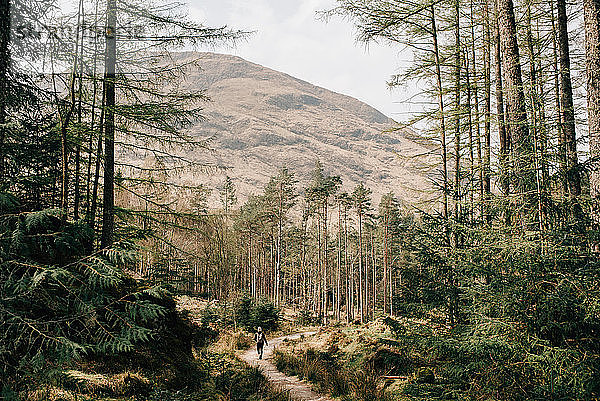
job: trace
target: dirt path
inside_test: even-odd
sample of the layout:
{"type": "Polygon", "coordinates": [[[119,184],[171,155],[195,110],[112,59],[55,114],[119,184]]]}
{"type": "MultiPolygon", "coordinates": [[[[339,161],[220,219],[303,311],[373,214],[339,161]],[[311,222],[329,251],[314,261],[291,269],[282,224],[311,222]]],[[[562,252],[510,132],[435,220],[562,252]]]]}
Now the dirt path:
{"type": "Polygon", "coordinates": [[[317,393],[311,389],[310,385],[305,382],[300,380],[296,377],[287,376],[278,370],[272,361],[273,350],[285,339],[296,339],[301,337],[302,335],[307,336],[315,334],[315,332],[304,332],[280,337],[269,340],[269,346],[265,348],[262,361],[258,359],[255,348],[252,348],[240,354],[240,358],[252,366],[258,366],[263,372],[266,377],[273,383],[282,389],[289,390],[290,399],[300,401],[334,401],[333,398],[323,395],[317,393]]]}

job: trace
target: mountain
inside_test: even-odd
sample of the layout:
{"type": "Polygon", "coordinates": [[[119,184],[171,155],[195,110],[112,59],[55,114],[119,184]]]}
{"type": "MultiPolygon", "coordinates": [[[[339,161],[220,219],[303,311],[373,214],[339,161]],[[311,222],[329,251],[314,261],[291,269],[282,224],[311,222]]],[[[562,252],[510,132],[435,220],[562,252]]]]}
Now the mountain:
{"type": "Polygon", "coordinates": [[[235,56],[211,53],[181,53],[176,56],[179,62],[198,57],[200,69],[195,69],[186,74],[185,81],[190,87],[205,89],[211,100],[204,106],[206,119],[192,128],[193,135],[203,138],[211,138],[210,146],[215,151],[195,154],[196,160],[228,166],[228,171],[205,178],[214,186],[218,186],[227,173],[234,181],[239,200],[243,201],[252,193],[258,194],[270,177],[281,167],[286,166],[295,173],[301,188],[307,185],[316,161],[320,160],[328,174],[341,176],[345,190],[350,191],[360,182],[372,188],[375,206],[381,195],[392,190],[403,201],[412,202],[430,199],[432,185],[426,177],[426,168],[435,162],[431,147],[418,143],[412,131],[383,132],[394,126],[394,121],[372,107],[356,99],[311,84],[283,73],[252,63],[235,56]]]}

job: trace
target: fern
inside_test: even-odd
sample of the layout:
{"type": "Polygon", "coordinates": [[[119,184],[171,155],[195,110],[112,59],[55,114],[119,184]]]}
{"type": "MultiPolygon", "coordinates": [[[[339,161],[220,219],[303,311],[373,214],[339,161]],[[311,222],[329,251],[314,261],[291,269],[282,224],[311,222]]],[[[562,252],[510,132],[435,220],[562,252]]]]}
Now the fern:
{"type": "Polygon", "coordinates": [[[132,351],[139,344],[154,339],[156,328],[168,313],[164,300],[169,296],[163,288],[139,288],[135,281],[124,274],[122,268],[135,261],[136,244],[128,243],[95,254],[90,251],[94,233],[83,223],[61,223],[57,209],[42,210],[30,213],[18,213],[16,199],[10,195],[0,194],[0,257],[0,384],[15,378],[24,372],[44,371],[49,363],[56,363],[90,354],[118,353],[132,351]]]}

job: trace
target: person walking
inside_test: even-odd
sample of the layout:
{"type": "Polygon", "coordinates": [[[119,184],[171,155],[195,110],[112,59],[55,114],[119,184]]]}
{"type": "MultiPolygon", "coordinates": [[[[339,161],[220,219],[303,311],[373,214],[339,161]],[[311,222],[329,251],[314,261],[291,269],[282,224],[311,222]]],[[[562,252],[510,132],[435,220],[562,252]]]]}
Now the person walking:
{"type": "Polygon", "coordinates": [[[263,355],[263,350],[265,345],[268,346],[268,342],[264,333],[261,327],[258,327],[254,337],[257,347],[257,351],[259,359],[262,359],[263,355]]]}

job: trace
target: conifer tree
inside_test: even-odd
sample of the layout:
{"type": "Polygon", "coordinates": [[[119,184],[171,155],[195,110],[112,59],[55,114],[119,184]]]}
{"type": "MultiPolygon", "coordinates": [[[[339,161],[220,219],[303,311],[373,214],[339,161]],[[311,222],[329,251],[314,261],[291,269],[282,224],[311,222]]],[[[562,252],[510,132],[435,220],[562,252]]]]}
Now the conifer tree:
{"type": "Polygon", "coordinates": [[[371,190],[365,187],[363,183],[360,183],[352,192],[353,205],[357,215],[358,239],[358,297],[358,303],[361,322],[365,322],[367,317],[368,295],[368,279],[365,260],[364,240],[363,236],[364,220],[366,215],[369,211],[371,206],[371,199],[370,201],[371,190]]]}
{"type": "Polygon", "coordinates": [[[264,195],[267,209],[267,213],[271,214],[276,225],[277,231],[275,245],[275,280],[274,284],[275,304],[279,305],[281,301],[281,279],[283,255],[283,243],[284,231],[288,212],[294,206],[297,195],[295,189],[296,180],[293,173],[290,173],[286,167],[280,169],[277,175],[272,177],[265,188],[264,195]]]}

